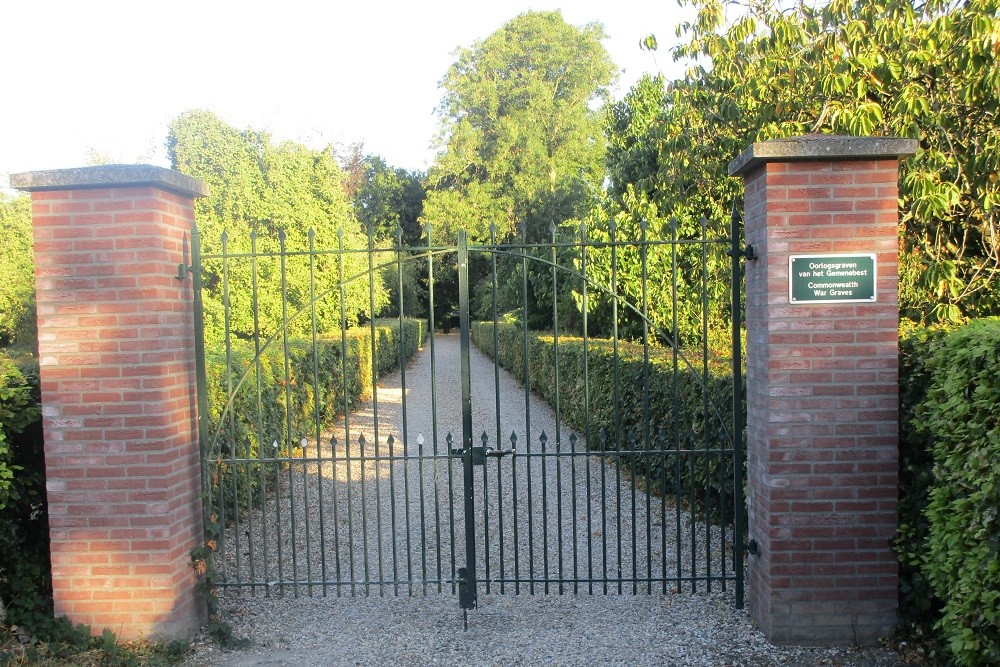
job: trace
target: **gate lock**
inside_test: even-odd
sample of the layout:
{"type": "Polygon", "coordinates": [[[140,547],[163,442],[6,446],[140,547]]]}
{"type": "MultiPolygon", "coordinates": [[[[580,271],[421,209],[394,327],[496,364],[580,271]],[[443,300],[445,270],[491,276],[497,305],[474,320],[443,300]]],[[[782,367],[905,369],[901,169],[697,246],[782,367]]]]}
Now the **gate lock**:
{"type": "MultiPolygon", "coordinates": [[[[473,446],[471,449],[472,461],[473,465],[485,465],[486,459],[488,457],[500,458],[507,455],[513,455],[517,452],[514,448],[508,450],[488,448],[485,446],[473,446]]],[[[454,448],[450,451],[453,456],[460,457],[464,455],[466,449],[460,448],[454,448]]]]}

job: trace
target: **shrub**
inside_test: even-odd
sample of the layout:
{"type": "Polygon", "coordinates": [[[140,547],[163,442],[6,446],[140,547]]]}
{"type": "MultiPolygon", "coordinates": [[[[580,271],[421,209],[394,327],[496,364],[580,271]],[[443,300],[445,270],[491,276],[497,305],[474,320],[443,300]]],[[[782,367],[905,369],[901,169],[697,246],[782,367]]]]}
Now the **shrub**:
{"type": "MultiPolygon", "coordinates": [[[[559,336],[557,347],[551,334],[528,333],[527,350],[531,389],[553,406],[558,392],[561,418],[574,429],[586,435],[589,449],[612,451],[625,468],[644,477],[655,493],[675,494],[713,521],[731,521],[733,516],[732,480],[734,471],[732,455],[721,455],[718,450],[733,449],[730,437],[733,390],[731,367],[714,359],[703,365],[702,352],[678,354],[677,360],[669,349],[650,348],[650,364],[645,366],[642,346],[619,342],[617,365],[612,340],[589,339],[585,350],[583,339],[559,336]],[[670,451],[667,455],[648,455],[650,449],[670,451]],[[558,346],[558,387],[555,379],[558,346]],[[613,388],[617,371],[617,401],[613,388]]],[[[500,365],[524,382],[524,333],[519,325],[497,324],[497,349],[500,365]]],[[[494,356],[493,323],[475,322],[472,327],[473,342],[487,354],[494,356]]]]}
{"type": "Polygon", "coordinates": [[[39,385],[37,369],[31,366],[20,368],[0,350],[0,604],[6,604],[7,623],[36,628],[48,621],[52,613],[47,516],[45,509],[43,449],[39,405],[39,385]]]}
{"type": "Polygon", "coordinates": [[[928,656],[937,656],[946,651],[934,627],[941,615],[942,601],[934,593],[923,570],[924,557],[929,527],[926,512],[929,491],[933,481],[933,466],[932,439],[928,433],[919,431],[915,424],[915,410],[926,398],[931,381],[931,371],[928,366],[932,350],[949,331],[944,326],[901,331],[899,343],[899,522],[894,548],[899,557],[899,602],[900,634],[910,642],[916,642],[928,656]]]}
{"type": "Polygon", "coordinates": [[[926,510],[927,540],[921,567],[933,593],[942,601],[942,614],[938,626],[959,665],[1000,664],[1000,478],[1000,346],[1000,318],[978,320],[944,335],[930,337],[923,369],[919,369],[919,361],[911,361],[910,376],[925,374],[929,382],[925,396],[913,409],[912,426],[916,444],[926,439],[933,454],[933,471],[926,510]]]}

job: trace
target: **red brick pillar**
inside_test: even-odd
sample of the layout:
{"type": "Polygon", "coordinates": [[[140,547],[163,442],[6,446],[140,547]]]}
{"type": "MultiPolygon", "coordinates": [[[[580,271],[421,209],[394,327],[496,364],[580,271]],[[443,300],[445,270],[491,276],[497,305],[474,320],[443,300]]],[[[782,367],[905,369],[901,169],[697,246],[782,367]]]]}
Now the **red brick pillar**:
{"type": "Polygon", "coordinates": [[[12,186],[32,193],[41,387],[55,613],[92,626],[95,633],[107,627],[125,637],[185,637],[202,622],[204,609],[196,594],[189,552],[203,541],[197,420],[191,282],[178,279],[178,264],[184,262],[184,238],[193,225],[193,198],[208,194],[204,183],[160,167],[119,165],[14,174],[12,186]]]}
{"type": "Polygon", "coordinates": [[[810,136],[752,144],[728,169],[745,180],[745,233],[758,258],[746,263],[748,536],[758,547],[747,568],[747,599],[751,615],[770,641],[777,643],[822,644],[869,643],[896,625],[898,565],[890,544],[897,528],[898,364],[898,159],[916,152],[914,140],[831,136],[810,136]]]}

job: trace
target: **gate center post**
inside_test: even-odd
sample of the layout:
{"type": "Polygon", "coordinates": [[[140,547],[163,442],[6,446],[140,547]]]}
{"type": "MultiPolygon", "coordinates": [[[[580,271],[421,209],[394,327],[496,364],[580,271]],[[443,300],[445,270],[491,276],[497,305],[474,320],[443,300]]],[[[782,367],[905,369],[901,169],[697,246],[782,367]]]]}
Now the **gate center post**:
{"type": "Polygon", "coordinates": [[[460,230],[458,234],[458,265],[461,363],[462,407],[462,455],[464,482],[463,486],[465,519],[466,565],[460,572],[459,593],[460,605],[463,610],[475,609],[477,605],[474,487],[472,415],[471,397],[469,280],[468,271],[469,258],[466,230],[460,230]]]}

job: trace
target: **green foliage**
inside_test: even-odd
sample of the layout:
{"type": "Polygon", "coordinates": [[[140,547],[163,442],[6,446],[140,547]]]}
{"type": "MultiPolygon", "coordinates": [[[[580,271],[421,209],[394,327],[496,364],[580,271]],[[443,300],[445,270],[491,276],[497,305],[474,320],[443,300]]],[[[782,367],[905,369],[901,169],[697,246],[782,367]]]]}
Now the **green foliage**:
{"type": "Polygon", "coordinates": [[[37,368],[20,369],[0,350],[0,602],[6,605],[8,623],[32,629],[43,627],[50,621],[52,612],[48,530],[44,488],[44,464],[39,403],[39,383],[37,368]]]}
{"type": "Polygon", "coordinates": [[[395,241],[400,233],[403,245],[412,246],[418,244],[423,232],[419,220],[423,210],[423,203],[426,194],[422,175],[399,168],[392,169],[379,156],[367,156],[363,162],[364,168],[363,179],[353,200],[357,217],[363,229],[372,228],[380,240],[395,241]]]}
{"type": "MultiPolygon", "coordinates": [[[[588,436],[587,443],[592,450],[622,452],[615,457],[624,468],[643,477],[655,493],[675,495],[712,521],[731,521],[733,516],[733,459],[691,450],[731,449],[730,429],[733,392],[731,367],[712,359],[704,366],[700,355],[678,354],[676,361],[671,350],[651,347],[649,365],[644,364],[643,347],[619,341],[617,357],[611,340],[589,339],[585,348],[583,339],[560,336],[556,345],[552,336],[533,332],[527,335],[527,354],[531,389],[553,406],[557,395],[564,423],[588,436]],[[664,456],[645,454],[647,450],[686,450],[664,456]],[[557,362],[559,385],[555,383],[557,362]]],[[[525,342],[522,328],[514,324],[497,324],[497,355],[500,365],[523,381],[525,342]]],[[[493,322],[474,322],[471,336],[477,347],[490,356],[494,355],[493,322]]]]}
{"type": "Polygon", "coordinates": [[[0,193],[0,347],[15,344],[29,348],[36,346],[34,296],[35,288],[31,210],[30,197],[24,196],[8,199],[0,193]]]}
{"type": "Polygon", "coordinates": [[[942,601],[942,615],[938,626],[956,661],[960,665],[1000,664],[1000,479],[1000,339],[1000,318],[976,320],[930,343],[922,365],[929,381],[924,399],[913,408],[912,426],[917,437],[931,443],[934,465],[925,513],[928,521],[926,549],[921,568],[934,594],[942,601]]]}
{"type": "Polygon", "coordinates": [[[224,520],[227,514],[245,507],[253,496],[264,491],[260,484],[259,466],[265,461],[295,455],[302,437],[314,442],[318,429],[321,433],[334,424],[335,419],[370,397],[375,379],[397,367],[401,360],[409,359],[422,345],[426,332],[423,320],[404,319],[401,335],[399,320],[381,320],[346,331],[343,342],[339,335],[319,338],[315,341],[298,338],[290,339],[286,348],[280,340],[262,351],[256,360],[253,346],[241,341],[232,341],[228,357],[224,349],[215,348],[205,353],[211,427],[209,492],[217,518],[224,520]],[[251,463],[230,463],[229,457],[249,459],[251,463]],[[373,332],[375,353],[372,358],[373,332]]]}
{"type": "Polygon", "coordinates": [[[27,378],[4,353],[0,358],[0,511],[4,510],[8,505],[22,498],[21,483],[15,482],[14,473],[23,469],[13,463],[13,453],[11,449],[11,438],[22,432],[31,424],[39,420],[40,414],[38,399],[38,378],[27,378]]]}
{"type": "MultiPolygon", "coordinates": [[[[380,311],[388,298],[379,273],[369,275],[364,255],[348,252],[342,256],[333,252],[317,255],[312,265],[308,255],[287,254],[283,272],[280,253],[283,245],[288,253],[307,251],[311,242],[318,251],[367,249],[370,240],[363,234],[351,210],[340,169],[332,149],[316,151],[290,141],[274,146],[267,134],[250,130],[239,132],[207,111],[188,111],[172,121],[167,148],[173,168],[207,182],[212,194],[195,202],[202,254],[248,254],[254,246],[261,255],[254,266],[249,258],[205,261],[202,274],[206,335],[212,341],[225,337],[226,313],[224,308],[226,280],[229,288],[229,332],[247,340],[254,334],[253,312],[259,317],[259,332],[266,337],[282,328],[282,278],[286,284],[288,308],[293,312],[309,305],[311,278],[323,289],[345,282],[345,314],[349,325],[380,311]],[[253,282],[257,283],[257,303],[253,303],[253,282]],[[369,296],[374,294],[374,310],[369,296]]],[[[317,325],[321,335],[341,329],[340,291],[333,289],[328,298],[317,303],[317,325]]],[[[310,321],[299,317],[289,324],[294,335],[309,335],[310,321]]]]}
{"type": "Polygon", "coordinates": [[[100,635],[93,635],[90,627],[82,624],[74,625],[65,616],[49,621],[46,627],[33,635],[27,646],[12,642],[5,646],[0,644],[0,667],[138,667],[166,667],[180,663],[190,649],[187,642],[179,640],[167,643],[142,640],[126,642],[119,642],[114,632],[106,628],[100,635]]]}
{"type": "Polygon", "coordinates": [[[741,194],[741,184],[726,175],[727,164],[751,142],[813,132],[911,137],[920,140],[919,154],[903,163],[900,182],[901,308],[904,316],[920,321],[943,321],[1000,312],[1000,220],[998,216],[1000,157],[1000,33],[997,0],[917,3],[897,0],[834,0],[821,7],[764,0],[747,5],[717,0],[692,0],[696,20],[680,25],[674,56],[691,62],[683,78],[666,83],[651,78],[641,82],[612,110],[607,122],[611,210],[633,220],[646,219],[652,228],[675,217],[683,228],[704,215],[710,220],[725,220],[724,213],[741,194]]]}
{"type": "Polygon", "coordinates": [[[581,182],[598,188],[602,179],[603,141],[596,107],[607,100],[607,88],[614,75],[614,66],[600,41],[605,37],[602,25],[594,23],[578,28],[566,23],[559,12],[527,12],[514,18],[484,40],[460,51],[441,84],[445,92],[440,106],[442,151],[429,175],[431,187],[423,217],[449,237],[458,227],[467,229],[473,242],[488,240],[490,224],[497,224],[497,237],[504,241],[516,234],[519,223],[536,226],[544,236],[550,222],[560,223],[565,217],[540,217],[536,214],[544,195],[560,192],[587,193],[581,182]]]}
{"type": "Polygon", "coordinates": [[[934,626],[941,616],[942,601],[932,590],[923,568],[929,527],[926,511],[929,493],[933,483],[933,440],[929,433],[916,429],[915,412],[926,399],[928,390],[932,383],[932,375],[929,366],[932,351],[948,333],[948,328],[937,326],[930,328],[917,328],[900,332],[899,457],[899,519],[894,548],[899,557],[899,615],[900,621],[899,634],[909,643],[918,644],[925,655],[932,657],[946,654],[947,650],[934,626]]]}

